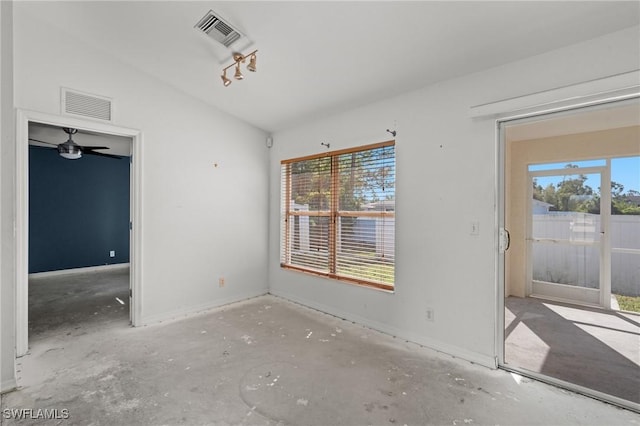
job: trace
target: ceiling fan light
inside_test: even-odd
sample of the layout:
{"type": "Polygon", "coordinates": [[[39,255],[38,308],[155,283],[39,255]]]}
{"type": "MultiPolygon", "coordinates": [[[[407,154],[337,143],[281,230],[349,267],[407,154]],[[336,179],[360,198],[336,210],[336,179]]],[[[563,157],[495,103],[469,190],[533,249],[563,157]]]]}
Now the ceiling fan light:
{"type": "Polygon", "coordinates": [[[70,160],[77,159],[78,159],[82,157],[82,153],[79,151],[77,152],[63,152],[59,153],[60,156],[66,159],[72,159],[70,160]]]}
{"type": "Polygon", "coordinates": [[[240,67],[240,63],[238,62],[236,66],[235,75],[234,73],[234,78],[237,80],[242,80],[244,77],[241,72],[240,67]]]}
{"type": "Polygon", "coordinates": [[[73,141],[70,133],[69,139],[65,143],[61,144],[57,147],[59,155],[66,159],[79,159],[82,155],[82,151],[81,147],[74,142],[73,141]]]}
{"type": "Polygon", "coordinates": [[[256,61],[257,59],[255,54],[252,54],[250,58],[250,62],[247,68],[250,72],[256,72],[257,68],[256,65],[256,61]]]}

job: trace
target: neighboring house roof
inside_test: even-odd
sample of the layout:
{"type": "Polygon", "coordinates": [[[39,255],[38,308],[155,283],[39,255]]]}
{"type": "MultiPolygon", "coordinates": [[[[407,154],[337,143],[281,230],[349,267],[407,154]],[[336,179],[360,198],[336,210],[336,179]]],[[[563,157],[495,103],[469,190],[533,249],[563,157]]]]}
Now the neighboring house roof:
{"type": "Polygon", "coordinates": [[[384,200],[382,201],[374,202],[372,203],[366,204],[362,207],[367,211],[395,211],[395,200],[384,200]]]}
{"type": "Polygon", "coordinates": [[[553,207],[554,205],[549,203],[538,200],[537,199],[533,199],[533,205],[538,206],[549,207],[553,207]]]}

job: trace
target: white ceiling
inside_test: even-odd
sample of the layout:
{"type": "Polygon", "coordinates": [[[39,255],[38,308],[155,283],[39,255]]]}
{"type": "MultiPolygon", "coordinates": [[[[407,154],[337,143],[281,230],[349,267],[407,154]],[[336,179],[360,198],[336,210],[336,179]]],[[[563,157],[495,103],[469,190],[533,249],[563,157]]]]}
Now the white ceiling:
{"type": "Polygon", "coordinates": [[[35,16],[132,66],[168,83],[182,91],[267,131],[274,131],[313,117],[334,113],[457,76],[476,72],[639,24],[640,2],[548,2],[438,2],[424,1],[402,2],[293,2],[245,1],[153,2],[53,2],[38,3],[35,16]],[[192,28],[209,9],[214,10],[246,34],[253,42],[251,49],[259,49],[257,73],[245,73],[245,79],[224,88],[219,75],[231,53],[192,28]]]}

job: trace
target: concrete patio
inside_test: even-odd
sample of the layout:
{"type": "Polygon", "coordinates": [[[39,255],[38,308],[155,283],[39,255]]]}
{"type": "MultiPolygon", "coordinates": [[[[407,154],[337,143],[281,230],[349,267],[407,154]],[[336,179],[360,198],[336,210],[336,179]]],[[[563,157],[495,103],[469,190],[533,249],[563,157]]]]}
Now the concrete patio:
{"type": "Polygon", "coordinates": [[[506,301],[505,320],[505,360],[507,364],[602,392],[636,403],[640,403],[640,315],[572,305],[531,298],[508,297],[506,301]]]}

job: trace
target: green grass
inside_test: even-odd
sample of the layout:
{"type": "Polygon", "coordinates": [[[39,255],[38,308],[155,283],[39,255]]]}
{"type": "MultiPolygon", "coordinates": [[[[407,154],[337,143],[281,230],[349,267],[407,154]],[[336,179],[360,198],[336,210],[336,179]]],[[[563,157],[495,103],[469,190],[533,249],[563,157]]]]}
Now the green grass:
{"type": "Polygon", "coordinates": [[[629,296],[615,295],[619,305],[620,310],[627,311],[636,312],[640,312],[640,297],[633,297],[629,296]]]}
{"type": "Polygon", "coordinates": [[[394,264],[382,264],[380,265],[353,265],[349,266],[339,265],[337,272],[340,274],[351,276],[357,278],[379,282],[385,284],[394,285],[394,264]]]}
{"type": "MultiPolygon", "coordinates": [[[[336,273],[341,276],[370,281],[393,286],[395,278],[395,267],[393,261],[381,259],[376,256],[375,249],[369,250],[361,250],[342,250],[340,254],[345,254],[350,255],[350,262],[338,262],[336,273]]],[[[312,269],[316,269],[321,265],[328,265],[328,253],[326,249],[321,251],[299,252],[293,252],[291,264],[312,269]]]]}

